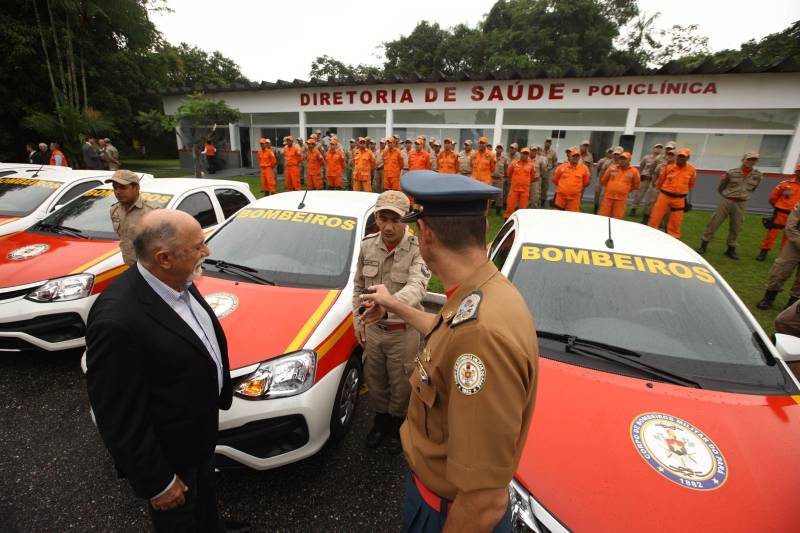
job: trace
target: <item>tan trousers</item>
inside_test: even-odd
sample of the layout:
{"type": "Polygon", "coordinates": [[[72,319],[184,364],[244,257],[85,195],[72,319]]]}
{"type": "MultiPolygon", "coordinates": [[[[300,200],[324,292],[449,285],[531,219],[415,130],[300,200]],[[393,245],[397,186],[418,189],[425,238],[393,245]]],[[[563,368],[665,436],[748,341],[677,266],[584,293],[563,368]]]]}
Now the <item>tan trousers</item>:
{"type": "MultiPolygon", "coordinates": [[[[787,280],[797,268],[800,263],[800,249],[792,243],[788,242],[774,262],[769,272],[766,290],[773,291],[780,291],[787,280]]],[[[790,296],[800,298],[800,271],[798,271],[794,283],[789,292],[790,296]]]]}
{"type": "Polygon", "coordinates": [[[644,202],[642,214],[645,215],[650,215],[653,207],[659,195],[659,190],[652,184],[647,190],[647,192],[644,197],[643,204],[644,202]]]}
{"type": "Polygon", "coordinates": [[[541,208],[540,185],[538,179],[536,182],[532,183],[530,188],[529,205],[530,208],[541,208]]]}
{"type": "Polygon", "coordinates": [[[375,326],[368,326],[366,330],[365,357],[365,380],[369,390],[369,402],[371,409],[377,413],[387,413],[392,416],[405,417],[410,396],[410,383],[408,378],[414,368],[414,359],[419,349],[420,336],[416,330],[408,326],[406,330],[385,331],[375,326]]]}
{"type": "Polygon", "coordinates": [[[653,180],[649,177],[645,177],[641,177],[640,188],[636,191],[634,195],[632,207],[637,208],[641,205],[651,187],[653,180]]]}
{"type": "Polygon", "coordinates": [[[703,233],[702,240],[708,242],[712,240],[716,231],[725,220],[729,218],[729,230],[726,244],[730,247],[736,247],[737,243],[737,238],[744,224],[747,202],[738,202],[722,197],[719,205],[703,233]]]}
{"type": "Polygon", "coordinates": [[[548,191],[551,181],[554,169],[549,169],[546,173],[545,179],[540,178],[539,180],[540,192],[539,196],[541,207],[547,207],[544,205],[547,201],[547,197],[548,191]]]}
{"type": "Polygon", "coordinates": [[[505,182],[504,178],[500,177],[492,177],[492,185],[502,191],[500,196],[495,199],[491,201],[492,206],[502,208],[507,200],[508,196],[508,192],[505,187],[505,182]]]}
{"type": "Polygon", "coordinates": [[[372,192],[381,193],[383,192],[383,188],[384,170],[383,168],[377,168],[373,171],[372,188],[372,192]]]}

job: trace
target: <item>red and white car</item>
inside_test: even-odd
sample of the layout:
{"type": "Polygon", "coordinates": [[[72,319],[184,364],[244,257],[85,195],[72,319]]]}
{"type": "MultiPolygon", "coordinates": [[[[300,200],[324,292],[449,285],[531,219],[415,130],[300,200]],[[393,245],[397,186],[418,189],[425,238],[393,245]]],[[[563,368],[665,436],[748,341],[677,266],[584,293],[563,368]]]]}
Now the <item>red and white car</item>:
{"type": "Polygon", "coordinates": [[[797,339],[780,336],[777,349],[727,283],[704,259],[677,239],[643,225],[586,214],[524,209],[514,214],[494,239],[488,255],[524,296],[536,320],[540,350],[538,393],[531,427],[519,468],[510,488],[516,529],[538,531],[800,531],[800,518],[795,507],[800,481],[800,385],[785,363],[800,356],[797,339]]]}
{"type": "MultiPolygon", "coordinates": [[[[122,261],[118,238],[112,227],[109,211],[116,199],[109,184],[85,192],[66,205],[45,217],[24,231],[0,236],[0,351],[21,351],[37,349],[52,351],[84,347],[85,324],[89,309],[99,293],[117,276],[127,268],[122,261]]],[[[141,183],[141,193],[144,198],[163,207],[183,210],[193,215],[208,232],[254,199],[247,184],[234,181],[177,178],[173,179],[152,179],[141,183]]]]}

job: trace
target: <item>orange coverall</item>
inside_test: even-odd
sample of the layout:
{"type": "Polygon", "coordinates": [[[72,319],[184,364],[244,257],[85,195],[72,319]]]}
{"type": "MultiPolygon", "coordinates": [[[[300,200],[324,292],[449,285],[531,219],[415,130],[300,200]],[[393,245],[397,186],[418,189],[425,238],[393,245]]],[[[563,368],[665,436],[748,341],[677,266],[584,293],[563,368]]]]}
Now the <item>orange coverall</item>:
{"type": "Polygon", "coordinates": [[[472,178],[482,182],[488,185],[492,185],[492,175],[496,167],[496,160],[493,152],[486,150],[484,152],[480,152],[480,150],[473,150],[470,157],[472,168],[472,178]]]}
{"type": "Polygon", "coordinates": [[[525,161],[519,160],[512,161],[507,170],[507,175],[510,179],[510,187],[507,199],[507,209],[504,216],[507,220],[518,208],[525,208],[528,204],[531,184],[537,182],[537,177],[535,167],[535,163],[529,159],[525,161]]]}
{"type": "Polygon", "coordinates": [[[410,171],[415,170],[432,170],[432,164],[430,154],[427,150],[421,150],[413,149],[408,156],[408,167],[410,171]]]}
{"type": "Polygon", "coordinates": [[[342,150],[337,148],[337,149],[325,151],[325,159],[327,171],[328,188],[343,189],[343,184],[342,177],[345,165],[345,159],[342,150]]]}
{"type": "Polygon", "coordinates": [[[437,157],[437,172],[442,173],[454,174],[458,173],[458,154],[454,151],[441,151],[437,157]]]}
{"type": "Polygon", "coordinates": [[[676,238],[680,238],[682,220],[685,214],[686,204],[686,197],[695,185],[696,179],[696,170],[694,166],[687,163],[684,167],[680,167],[676,164],[667,165],[662,171],[656,185],[660,192],[652,210],[648,225],[658,229],[663,217],[669,212],[669,216],[667,224],[667,233],[676,238]]]}
{"type": "Polygon", "coordinates": [[[583,189],[589,185],[591,178],[588,167],[580,161],[576,165],[566,162],[558,166],[553,174],[552,179],[553,183],[557,186],[555,200],[555,205],[558,209],[568,211],[579,212],[583,189]]]}
{"type": "Polygon", "coordinates": [[[375,168],[377,163],[374,153],[370,150],[366,148],[357,148],[353,154],[353,175],[352,182],[354,191],[371,192],[371,171],[375,168]]]}
{"type": "MultiPolygon", "coordinates": [[[[794,207],[800,200],[800,183],[795,179],[788,179],[780,182],[769,195],[769,203],[774,207],[774,213],[772,219],[773,227],[767,230],[766,234],[761,244],[760,248],[766,250],[771,250],[777,237],[785,227],[789,214],[794,207]]],[[[781,242],[781,251],[786,243],[786,236],[784,232],[781,242]]]]}
{"type": "Polygon", "coordinates": [[[293,191],[302,189],[300,181],[300,165],[302,161],[302,153],[300,149],[297,145],[294,144],[284,147],[285,170],[286,178],[286,191],[293,191]]]}
{"type": "Polygon", "coordinates": [[[324,159],[322,155],[318,149],[316,147],[308,149],[306,157],[307,161],[306,188],[310,190],[319,190],[323,189],[322,172],[322,166],[324,159]]]}
{"type": "Polygon", "coordinates": [[[601,178],[601,182],[605,190],[604,196],[598,212],[599,216],[607,216],[619,219],[624,217],[627,200],[631,191],[640,189],[641,180],[638,170],[630,166],[624,169],[617,165],[611,165],[606,171],[601,178]]]}
{"type": "Polygon", "coordinates": [[[262,192],[276,193],[276,181],[274,172],[274,168],[277,162],[275,155],[270,148],[258,149],[258,158],[260,170],[260,177],[262,192]]]}
{"type": "Polygon", "coordinates": [[[384,172],[383,181],[383,190],[400,190],[400,177],[404,163],[402,155],[399,149],[393,147],[389,147],[384,150],[382,155],[383,159],[383,168],[384,172]]]}

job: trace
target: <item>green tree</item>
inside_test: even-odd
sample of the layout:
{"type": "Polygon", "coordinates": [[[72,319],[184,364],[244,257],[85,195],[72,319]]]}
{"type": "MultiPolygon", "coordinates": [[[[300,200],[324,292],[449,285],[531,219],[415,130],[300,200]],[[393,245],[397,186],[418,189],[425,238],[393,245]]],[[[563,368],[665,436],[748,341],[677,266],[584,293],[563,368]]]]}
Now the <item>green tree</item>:
{"type": "MultiPolygon", "coordinates": [[[[200,158],[200,153],[205,142],[212,139],[218,124],[226,125],[229,123],[238,121],[240,117],[239,111],[231,108],[223,101],[211,99],[200,93],[196,93],[188,96],[182,101],[178,108],[174,118],[175,123],[180,124],[179,134],[185,147],[191,145],[196,177],[201,177],[200,158]]],[[[140,115],[140,124],[157,129],[171,123],[159,118],[151,113],[149,116],[140,115]]]]}
{"type": "Polygon", "coordinates": [[[335,79],[351,78],[355,80],[362,80],[366,79],[370,76],[379,77],[383,75],[383,71],[380,67],[363,64],[355,65],[346,64],[327,55],[317,57],[312,63],[309,73],[310,79],[322,80],[335,79]]]}

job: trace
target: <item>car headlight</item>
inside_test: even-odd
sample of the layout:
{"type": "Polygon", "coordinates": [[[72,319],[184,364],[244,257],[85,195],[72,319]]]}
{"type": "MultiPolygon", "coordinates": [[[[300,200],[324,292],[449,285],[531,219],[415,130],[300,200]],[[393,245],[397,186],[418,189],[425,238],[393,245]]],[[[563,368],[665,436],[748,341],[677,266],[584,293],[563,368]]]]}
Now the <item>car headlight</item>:
{"type": "Polygon", "coordinates": [[[513,478],[509,486],[509,493],[512,516],[512,521],[513,531],[524,532],[531,531],[536,532],[540,531],[536,524],[531,500],[531,496],[524,487],[513,478]]]}
{"type": "Polygon", "coordinates": [[[234,392],[237,396],[251,400],[258,400],[285,397],[301,394],[310,388],[314,384],[317,354],[311,350],[302,350],[297,352],[293,352],[260,364],[254,372],[239,379],[234,388],[234,392]]]}
{"type": "Polygon", "coordinates": [[[74,300],[90,296],[94,280],[94,274],[83,273],[64,277],[51,280],[38,287],[26,295],[26,299],[37,302],[44,302],[67,301],[74,300]]]}

